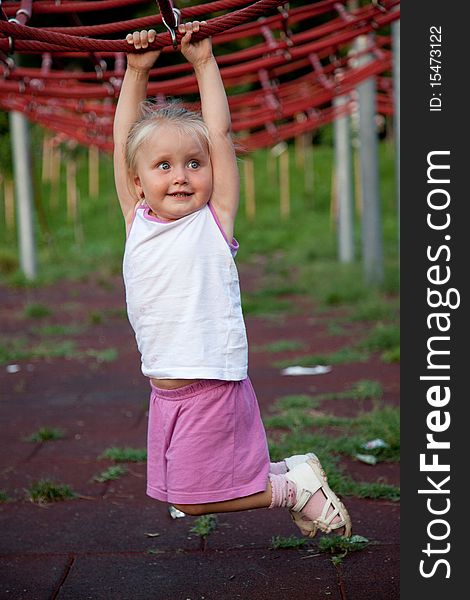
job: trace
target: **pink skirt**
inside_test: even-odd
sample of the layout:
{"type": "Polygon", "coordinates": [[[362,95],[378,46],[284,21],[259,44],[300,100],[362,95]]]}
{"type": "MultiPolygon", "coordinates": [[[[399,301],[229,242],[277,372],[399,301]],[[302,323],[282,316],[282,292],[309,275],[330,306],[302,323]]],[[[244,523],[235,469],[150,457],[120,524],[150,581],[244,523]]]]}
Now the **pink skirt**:
{"type": "Polygon", "coordinates": [[[196,504],[222,501],[246,496],[266,490],[269,470],[269,455],[265,431],[260,415],[257,399],[249,378],[242,381],[203,380],[174,390],[165,390],[152,386],[149,411],[147,455],[147,494],[154,499],[176,504],[196,504]]]}

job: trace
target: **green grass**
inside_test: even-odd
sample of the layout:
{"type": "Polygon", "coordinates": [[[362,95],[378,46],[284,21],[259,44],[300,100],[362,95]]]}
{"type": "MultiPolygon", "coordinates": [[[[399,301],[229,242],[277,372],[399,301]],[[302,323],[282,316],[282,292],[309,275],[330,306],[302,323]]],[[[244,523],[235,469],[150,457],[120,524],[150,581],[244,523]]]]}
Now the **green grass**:
{"type": "Polygon", "coordinates": [[[381,459],[394,460],[398,461],[400,458],[400,412],[398,408],[390,406],[384,406],[384,407],[365,413],[355,420],[352,426],[352,430],[355,431],[360,438],[366,438],[365,441],[372,439],[381,438],[388,444],[389,448],[380,448],[368,451],[373,453],[381,459]]]}
{"type": "Polygon", "coordinates": [[[90,324],[95,325],[100,324],[104,321],[104,317],[103,313],[95,310],[93,310],[88,313],[88,320],[90,324]]]}
{"type": "Polygon", "coordinates": [[[289,409],[279,414],[263,418],[265,427],[269,429],[290,429],[295,430],[304,427],[312,427],[315,423],[315,418],[301,410],[295,409],[289,409]]]}
{"type": "Polygon", "coordinates": [[[388,363],[400,363],[400,346],[396,346],[392,348],[384,351],[381,356],[383,362],[388,363]]]}
{"type": "Polygon", "coordinates": [[[1,489],[0,492],[0,504],[2,504],[7,503],[12,501],[12,499],[5,490],[1,489]]]}
{"type": "Polygon", "coordinates": [[[123,319],[127,319],[127,312],[125,308],[117,309],[93,310],[89,312],[87,318],[89,323],[93,325],[101,324],[111,319],[118,318],[123,319]]]}
{"type": "Polygon", "coordinates": [[[100,350],[94,349],[89,349],[83,352],[84,356],[90,357],[95,359],[99,363],[107,362],[111,362],[115,361],[118,357],[118,352],[116,348],[108,348],[100,350]]]}
{"type": "Polygon", "coordinates": [[[68,485],[57,483],[49,479],[41,479],[31,485],[29,489],[26,490],[28,499],[35,503],[43,504],[75,498],[76,494],[71,489],[68,485]]]}
{"type": "Polygon", "coordinates": [[[383,397],[383,388],[380,382],[376,380],[366,380],[360,380],[352,384],[352,385],[349,391],[353,399],[364,400],[368,399],[379,400],[383,397]]]}
{"type": "Polygon", "coordinates": [[[278,398],[275,402],[273,408],[278,410],[299,409],[313,409],[318,407],[319,403],[315,397],[304,394],[297,395],[289,395],[278,398]]]}
{"type": "Polygon", "coordinates": [[[284,411],[280,414],[264,418],[265,427],[269,429],[287,429],[296,430],[308,427],[333,427],[335,426],[349,424],[352,419],[332,416],[334,415],[320,415],[322,414],[311,415],[299,409],[289,409],[284,411]]]}
{"type": "Polygon", "coordinates": [[[75,340],[55,340],[52,336],[36,343],[32,343],[26,337],[6,338],[0,338],[0,364],[5,364],[14,361],[40,359],[57,358],[77,359],[90,358],[94,359],[97,363],[110,362],[116,360],[118,356],[118,352],[116,348],[78,350],[75,340]]]}
{"type": "Polygon", "coordinates": [[[400,489],[396,486],[379,482],[359,482],[355,481],[350,478],[344,478],[341,484],[336,489],[340,490],[340,493],[349,496],[353,496],[359,498],[363,498],[387,500],[395,502],[400,500],[400,489]]]}
{"type": "Polygon", "coordinates": [[[119,478],[127,472],[127,468],[121,465],[113,465],[94,477],[93,480],[97,482],[104,482],[112,480],[115,480],[119,478]]]}
{"type": "Polygon", "coordinates": [[[41,427],[40,429],[29,436],[24,441],[32,442],[53,441],[57,440],[64,439],[65,434],[62,430],[58,428],[48,427],[41,427]]]}
{"type": "Polygon", "coordinates": [[[273,366],[280,369],[293,365],[307,366],[318,365],[334,365],[345,364],[355,362],[364,362],[368,360],[369,354],[365,349],[361,349],[353,346],[348,346],[328,354],[302,355],[274,362],[273,366]]]}
{"type": "Polygon", "coordinates": [[[314,418],[308,411],[317,408],[319,403],[317,399],[308,395],[288,395],[277,399],[271,408],[271,412],[277,413],[270,416],[265,416],[263,419],[265,427],[273,429],[292,429],[294,430],[316,424],[319,417],[316,414],[314,418]]]}
{"type": "Polygon", "coordinates": [[[348,334],[348,331],[344,324],[337,320],[330,320],[327,326],[328,334],[334,336],[343,336],[348,334]]]}
{"type": "Polygon", "coordinates": [[[2,248],[0,251],[0,273],[5,275],[10,276],[19,270],[19,260],[15,252],[10,249],[2,248]]]}
{"type": "Polygon", "coordinates": [[[43,318],[52,314],[52,312],[50,308],[42,304],[38,303],[32,303],[25,306],[23,313],[26,318],[30,318],[37,319],[43,318]]]}
{"type": "Polygon", "coordinates": [[[397,323],[391,323],[393,324],[379,322],[365,339],[359,343],[359,347],[370,352],[380,352],[381,359],[385,362],[400,362],[400,330],[397,323]]]}
{"type": "Polygon", "coordinates": [[[109,459],[118,462],[145,462],[147,458],[147,453],[145,449],[139,449],[127,447],[110,447],[103,452],[99,457],[99,459],[109,459]]]}
{"type": "Polygon", "coordinates": [[[281,436],[282,443],[275,443],[281,448],[273,448],[274,460],[279,460],[291,454],[304,454],[309,448],[317,448],[319,452],[344,454],[353,457],[359,452],[363,452],[362,444],[372,439],[381,438],[388,444],[388,448],[379,448],[369,451],[382,460],[398,461],[400,457],[400,415],[398,407],[384,406],[361,414],[354,418],[347,418],[328,415],[310,415],[304,411],[297,409],[289,409],[271,417],[263,419],[265,426],[269,430],[284,429],[289,430],[281,436]],[[335,435],[327,435],[320,430],[326,427],[334,429],[335,435]]]}
{"type": "Polygon", "coordinates": [[[78,355],[75,342],[71,340],[64,340],[59,342],[55,340],[44,340],[36,344],[30,344],[26,338],[22,337],[14,338],[0,338],[0,364],[5,364],[9,362],[14,361],[33,359],[54,358],[60,357],[67,358],[76,358],[78,355]]]}
{"type": "Polygon", "coordinates": [[[285,340],[278,340],[264,345],[254,346],[251,347],[251,351],[256,352],[279,353],[288,351],[303,350],[306,346],[305,342],[298,340],[285,340]]]}
{"type": "Polygon", "coordinates": [[[337,392],[329,392],[316,395],[315,399],[320,403],[325,400],[337,400],[348,399],[361,401],[370,399],[373,400],[375,408],[379,405],[383,395],[383,389],[381,383],[376,380],[358,380],[345,390],[337,392]]]}
{"type": "Polygon", "coordinates": [[[212,514],[207,514],[209,515],[204,515],[195,519],[193,526],[190,528],[190,532],[197,535],[201,538],[206,538],[217,528],[218,524],[217,516],[212,514]]]}
{"type": "Polygon", "coordinates": [[[292,313],[292,306],[290,302],[286,300],[280,300],[275,297],[271,297],[262,295],[261,296],[255,293],[251,294],[247,293],[242,293],[242,307],[244,315],[257,315],[255,316],[263,315],[267,313],[271,314],[288,313],[292,313]]]}
{"type": "Polygon", "coordinates": [[[400,330],[398,324],[392,324],[378,323],[367,337],[360,344],[361,347],[369,351],[380,351],[393,349],[399,346],[400,342],[400,330]]]}
{"type": "Polygon", "coordinates": [[[324,536],[319,540],[318,547],[320,551],[331,554],[332,561],[334,565],[339,565],[349,552],[359,551],[364,549],[370,543],[368,539],[359,535],[353,535],[348,538],[344,536],[332,535],[328,536],[324,536]]]}
{"type": "Polygon", "coordinates": [[[38,327],[31,329],[32,333],[36,334],[42,337],[60,337],[58,336],[67,337],[77,335],[82,333],[85,331],[86,327],[80,324],[63,325],[57,324],[51,324],[38,327]]]}
{"type": "Polygon", "coordinates": [[[282,536],[273,536],[271,539],[270,548],[275,549],[283,549],[302,548],[310,541],[306,538],[299,538],[295,536],[284,537],[282,536]]]}
{"type": "Polygon", "coordinates": [[[376,352],[380,352],[381,359],[385,362],[399,362],[400,356],[400,330],[398,324],[394,323],[391,324],[379,322],[364,339],[355,344],[341,348],[334,352],[327,354],[302,355],[274,362],[273,366],[281,369],[294,364],[302,366],[310,366],[319,364],[324,365],[334,365],[351,363],[356,362],[364,362],[369,359],[371,353],[376,352]]]}
{"type": "Polygon", "coordinates": [[[348,318],[353,321],[379,321],[396,320],[398,313],[398,304],[396,300],[391,300],[385,297],[374,294],[369,295],[371,296],[360,302],[353,308],[352,314],[348,318]]]}

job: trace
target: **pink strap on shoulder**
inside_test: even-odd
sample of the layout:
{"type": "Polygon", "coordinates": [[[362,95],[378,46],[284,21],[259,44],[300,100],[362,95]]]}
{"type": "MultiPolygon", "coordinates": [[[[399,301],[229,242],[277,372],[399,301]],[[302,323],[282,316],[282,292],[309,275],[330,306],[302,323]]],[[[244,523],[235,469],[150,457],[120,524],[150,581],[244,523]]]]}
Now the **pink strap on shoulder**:
{"type": "Polygon", "coordinates": [[[230,243],[223,229],[215,211],[210,201],[208,206],[213,217],[223,237],[227,243],[234,257],[239,248],[239,244],[234,237],[230,243]]]}

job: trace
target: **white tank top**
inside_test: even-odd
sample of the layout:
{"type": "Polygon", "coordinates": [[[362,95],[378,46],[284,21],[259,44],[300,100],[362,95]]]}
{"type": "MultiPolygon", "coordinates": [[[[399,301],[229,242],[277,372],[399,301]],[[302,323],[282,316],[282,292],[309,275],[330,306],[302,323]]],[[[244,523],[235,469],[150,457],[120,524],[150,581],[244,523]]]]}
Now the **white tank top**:
{"type": "Polygon", "coordinates": [[[212,207],[208,204],[198,211],[172,222],[163,222],[150,215],[148,205],[138,206],[125,248],[123,266],[128,316],[135,333],[144,375],[153,378],[243,380],[247,375],[247,337],[241,307],[238,275],[234,260],[238,245],[235,240],[229,245],[212,207]]]}

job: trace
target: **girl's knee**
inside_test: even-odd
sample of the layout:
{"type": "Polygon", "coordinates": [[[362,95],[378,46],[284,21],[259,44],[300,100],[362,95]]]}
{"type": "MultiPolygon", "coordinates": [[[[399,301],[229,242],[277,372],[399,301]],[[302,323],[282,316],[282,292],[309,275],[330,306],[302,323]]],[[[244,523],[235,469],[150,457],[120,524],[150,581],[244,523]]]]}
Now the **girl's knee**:
{"type": "Polygon", "coordinates": [[[203,504],[173,504],[174,507],[188,515],[193,516],[200,516],[206,514],[206,512],[203,504]]]}

